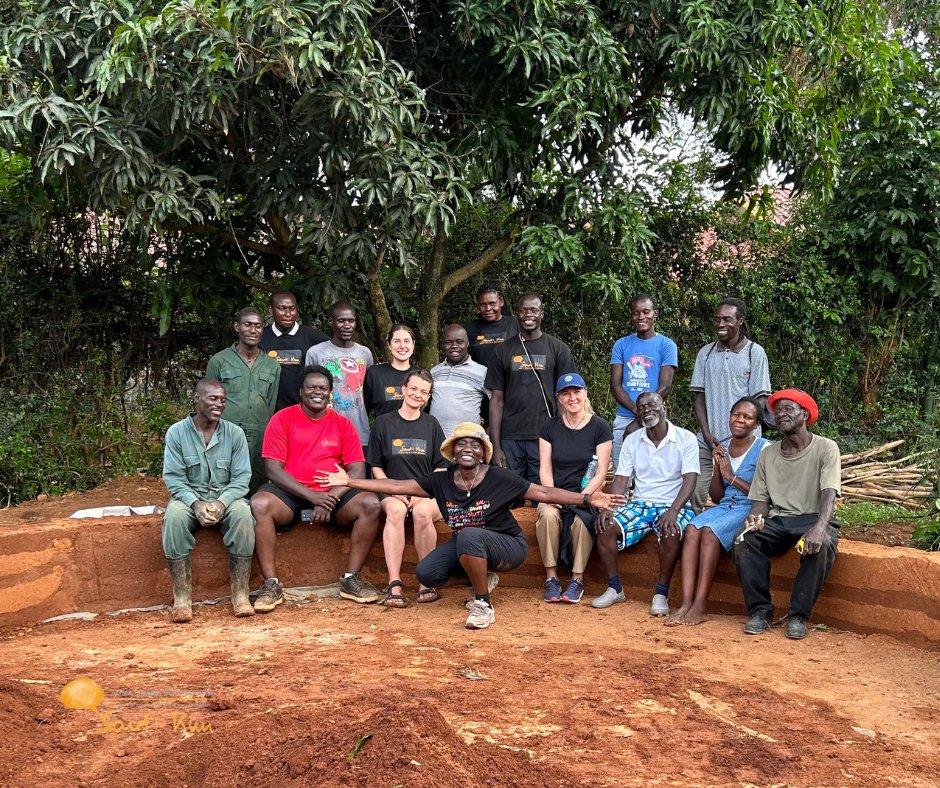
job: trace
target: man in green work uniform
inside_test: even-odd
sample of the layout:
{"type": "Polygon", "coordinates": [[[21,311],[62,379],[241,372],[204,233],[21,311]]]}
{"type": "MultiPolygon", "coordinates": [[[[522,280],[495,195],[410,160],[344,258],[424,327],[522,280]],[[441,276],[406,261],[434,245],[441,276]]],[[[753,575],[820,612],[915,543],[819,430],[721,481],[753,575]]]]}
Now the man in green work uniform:
{"type": "Polygon", "coordinates": [[[240,426],[244,431],[248,442],[252,472],[249,495],[254,493],[266,480],[261,452],[264,432],[276,406],[280,374],[280,367],[276,360],[261,351],[260,344],[264,326],[261,313],[253,307],[247,307],[237,313],[234,329],[238,339],[233,345],[211,357],[206,370],[206,377],[218,379],[224,387],[228,401],[223,418],[240,426]]]}
{"type": "Polygon", "coordinates": [[[246,497],[251,471],[247,444],[241,427],[220,420],[227,404],[225,391],[218,380],[205,378],[197,383],[194,395],[194,413],[171,426],[167,431],[164,454],[163,479],[171,496],[162,525],[162,543],[173,583],[174,601],[172,620],[180,624],[192,619],[191,565],[190,557],[195,544],[195,532],[201,528],[219,526],[223,542],[229,553],[233,609],[237,617],[252,616],[254,611],[248,597],[248,586],[255,541],[253,518],[246,497]]]}

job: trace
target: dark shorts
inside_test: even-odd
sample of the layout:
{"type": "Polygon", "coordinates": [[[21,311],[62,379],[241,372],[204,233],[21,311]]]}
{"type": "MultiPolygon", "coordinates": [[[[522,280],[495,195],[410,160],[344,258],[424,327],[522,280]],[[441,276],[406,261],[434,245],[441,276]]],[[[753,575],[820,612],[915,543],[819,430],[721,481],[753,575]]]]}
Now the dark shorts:
{"type": "MultiPolygon", "coordinates": [[[[313,509],[312,504],[307,500],[296,496],[269,482],[262,485],[257,492],[268,492],[280,500],[291,510],[292,518],[290,522],[276,527],[277,532],[288,531],[301,522],[301,512],[306,509],[313,509]]],[[[349,489],[338,501],[332,512],[328,524],[337,526],[336,515],[352,498],[363,491],[355,489],[349,489]]]]}

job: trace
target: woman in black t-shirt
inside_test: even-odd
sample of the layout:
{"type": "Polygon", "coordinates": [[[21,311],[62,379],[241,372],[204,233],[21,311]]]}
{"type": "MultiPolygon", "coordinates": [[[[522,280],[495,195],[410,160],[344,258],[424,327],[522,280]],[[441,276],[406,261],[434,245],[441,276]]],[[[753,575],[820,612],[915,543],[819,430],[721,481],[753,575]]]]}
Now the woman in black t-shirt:
{"type": "Polygon", "coordinates": [[[454,461],[456,467],[443,473],[433,473],[416,480],[351,479],[338,464],[336,472],[318,474],[317,483],[333,486],[346,486],[373,492],[434,498],[443,517],[454,533],[452,538],[435,549],[418,564],[416,572],[419,582],[430,587],[440,587],[453,580],[471,583],[475,597],[468,605],[470,612],[465,625],[470,629],[485,629],[495,621],[495,613],[491,604],[488,571],[505,571],[521,565],[525,559],[528,547],[526,539],[510,510],[510,506],[521,498],[542,502],[600,507],[610,509],[624,504],[623,495],[611,495],[598,491],[588,495],[530,483],[508,470],[488,465],[494,451],[489,437],[480,425],[463,421],[441,446],[441,455],[454,461]]]}
{"type": "MultiPolygon", "coordinates": [[[[539,443],[541,484],[590,494],[604,486],[611,457],[612,433],[607,422],[594,415],[583,378],[577,372],[561,375],[556,384],[557,416],[541,425],[539,443]]],[[[546,575],[544,601],[550,603],[564,602],[577,605],[583,594],[583,573],[593,547],[595,513],[591,507],[539,503],[536,533],[546,575]],[[559,560],[571,567],[571,577],[563,594],[557,572],[559,560]]]]}
{"type": "Polygon", "coordinates": [[[376,417],[398,409],[402,401],[402,388],[408,375],[416,368],[412,366],[411,360],[415,350],[415,333],[410,327],[402,323],[395,323],[386,335],[386,342],[392,359],[390,363],[373,364],[367,370],[363,385],[363,400],[368,414],[376,417]]]}
{"type": "MultiPolygon", "coordinates": [[[[437,419],[421,410],[430,399],[434,380],[427,370],[416,368],[409,372],[401,389],[403,397],[399,409],[379,416],[371,433],[366,458],[375,479],[416,479],[448,466],[439,449],[445,437],[437,419]]],[[[427,498],[404,495],[391,495],[382,497],[382,509],[386,519],[382,539],[389,580],[385,593],[384,605],[400,609],[408,605],[403,593],[400,573],[405,544],[405,520],[411,512],[414,529],[414,543],[419,561],[435,548],[437,541],[435,521],[443,520],[435,501],[427,498]]],[[[437,589],[420,584],[417,598],[418,602],[431,602],[438,598],[437,589]]]]}

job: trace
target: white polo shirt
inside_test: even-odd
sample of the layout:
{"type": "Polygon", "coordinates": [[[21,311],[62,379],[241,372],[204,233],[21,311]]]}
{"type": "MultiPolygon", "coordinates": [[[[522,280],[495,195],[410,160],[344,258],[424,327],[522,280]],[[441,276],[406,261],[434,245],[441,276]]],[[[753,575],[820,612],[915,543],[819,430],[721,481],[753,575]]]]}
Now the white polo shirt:
{"type": "Polygon", "coordinates": [[[636,478],[634,500],[649,504],[669,506],[673,504],[682,484],[682,476],[687,473],[700,473],[698,443],[694,434],[667,421],[667,434],[657,447],[651,440],[645,428],[628,435],[623,443],[616,472],[617,476],[631,477],[635,472],[636,478]]]}

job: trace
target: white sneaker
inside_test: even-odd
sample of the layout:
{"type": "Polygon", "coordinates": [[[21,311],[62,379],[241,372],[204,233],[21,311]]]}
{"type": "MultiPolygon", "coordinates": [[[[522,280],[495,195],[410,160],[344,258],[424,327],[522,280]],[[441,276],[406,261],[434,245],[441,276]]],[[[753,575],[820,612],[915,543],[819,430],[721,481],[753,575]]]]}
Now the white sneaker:
{"type": "Polygon", "coordinates": [[[470,608],[470,612],[465,625],[467,629],[485,629],[495,622],[495,612],[492,606],[481,600],[475,600],[470,608]]]}
{"type": "MultiPolygon", "coordinates": [[[[499,575],[493,572],[489,572],[487,576],[487,593],[490,594],[494,591],[499,584],[500,580],[499,575]]],[[[476,599],[475,592],[472,585],[468,587],[468,599],[464,607],[469,611],[476,599]]]]}
{"type": "Polygon", "coordinates": [[[670,613],[667,597],[661,594],[655,594],[653,597],[650,612],[650,616],[668,616],[670,613]]]}
{"type": "Polygon", "coordinates": [[[624,603],[626,599],[623,591],[617,592],[612,588],[608,586],[602,595],[592,600],[591,605],[592,607],[601,609],[609,607],[616,603],[624,603]]]}

